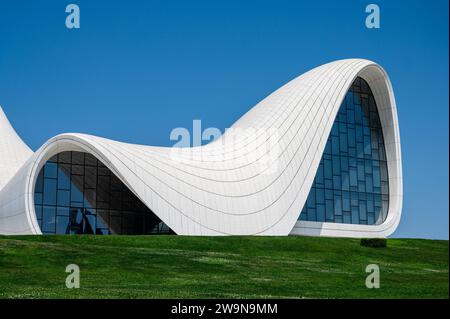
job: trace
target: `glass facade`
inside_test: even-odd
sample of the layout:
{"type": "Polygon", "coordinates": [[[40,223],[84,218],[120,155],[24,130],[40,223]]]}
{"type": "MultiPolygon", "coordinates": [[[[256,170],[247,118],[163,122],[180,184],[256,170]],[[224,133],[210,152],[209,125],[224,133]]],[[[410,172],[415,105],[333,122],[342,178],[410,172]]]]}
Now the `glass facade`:
{"type": "Polygon", "coordinates": [[[374,97],[366,81],[358,77],[352,85],[340,107],[337,117],[334,123],[312,187],[299,219],[307,221],[371,225],[380,224],[386,219],[389,205],[389,189],[385,146],[378,112],[374,97]]]}
{"type": "Polygon", "coordinates": [[[79,152],[62,152],[49,159],[40,172],[36,181],[34,199],[36,216],[43,234],[130,234],[134,235],[143,234],[151,234],[174,233],[131,192],[111,171],[93,156],[87,153],[79,152]]]}

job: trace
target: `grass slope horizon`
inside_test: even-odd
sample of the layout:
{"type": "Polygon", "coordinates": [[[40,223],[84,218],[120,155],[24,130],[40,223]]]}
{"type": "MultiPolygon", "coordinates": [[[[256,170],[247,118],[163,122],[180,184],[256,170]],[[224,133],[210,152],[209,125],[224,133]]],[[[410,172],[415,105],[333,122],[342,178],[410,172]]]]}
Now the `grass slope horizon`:
{"type": "Polygon", "coordinates": [[[447,240],[401,239],[388,239],[388,248],[373,248],[360,246],[359,239],[311,237],[246,237],[130,236],[0,236],[0,298],[448,298],[449,282],[448,271],[449,245],[447,240]],[[66,289],[65,284],[66,274],[65,269],[68,264],[77,264],[80,268],[80,289],[66,289]],[[380,268],[380,289],[368,289],[365,285],[366,275],[365,269],[368,264],[378,264],[380,268]]]}

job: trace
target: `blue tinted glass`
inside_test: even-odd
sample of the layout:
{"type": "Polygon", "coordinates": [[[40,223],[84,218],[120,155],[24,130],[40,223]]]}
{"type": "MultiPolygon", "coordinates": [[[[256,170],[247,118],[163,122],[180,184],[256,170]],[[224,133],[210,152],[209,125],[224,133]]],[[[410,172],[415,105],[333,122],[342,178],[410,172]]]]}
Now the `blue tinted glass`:
{"type": "Polygon", "coordinates": [[[70,177],[69,179],[70,173],[70,165],[63,164],[59,164],[58,171],[58,189],[70,190],[70,177]]]}
{"type": "Polygon", "coordinates": [[[43,204],[46,205],[56,205],[56,190],[57,180],[55,179],[50,179],[46,178],[44,179],[43,198],[43,204]]]}
{"type": "Polygon", "coordinates": [[[57,178],[57,164],[55,163],[50,162],[45,165],[44,172],[44,177],[49,178],[57,178]]]}
{"type": "MultiPolygon", "coordinates": [[[[50,234],[138,234],[169,233],[173,232],[127,188],[122,182],[94,157],[80,152],[62,152],[47,162],[41,170],[36,181],[34,198],[36,217],[43,233],[50,234]]],[[[315,211],[314,198],[310,198],[311,205],[315,211]]],[[[316,219],[315,214],[311,214],[311,218],[316,219]]]]}
{"type": "Polygon", "coordinates": [[[41,230],[46,233],[53,232],[55,232],[56,218],[56,208],[53,206],[43,206],[42,215],[41,230]]]}
{"type": "Polygon", "coordinates": [[[389,205],[388,197],[389,191],[386,159],[383,136],[379,117],[374,97],[367,83],[362,78],[357,78],[342,103],[334,123],[312,187],[306,203],[299,219],[312,221],[361,224],[380,224],[386,219],[389,205]]]}

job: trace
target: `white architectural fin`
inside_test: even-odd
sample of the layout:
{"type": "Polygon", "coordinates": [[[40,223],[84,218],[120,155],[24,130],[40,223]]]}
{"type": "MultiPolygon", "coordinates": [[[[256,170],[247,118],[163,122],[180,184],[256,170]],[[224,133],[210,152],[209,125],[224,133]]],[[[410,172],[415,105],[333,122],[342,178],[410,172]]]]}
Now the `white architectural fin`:
{"type": "Polygon", "coordinates": [[[0,191],[6,183],[10,180],[23,164],[30,158],[33,153],[31,149],[26,145],[18,135],[10,123],[0,105],[0,191]]]}

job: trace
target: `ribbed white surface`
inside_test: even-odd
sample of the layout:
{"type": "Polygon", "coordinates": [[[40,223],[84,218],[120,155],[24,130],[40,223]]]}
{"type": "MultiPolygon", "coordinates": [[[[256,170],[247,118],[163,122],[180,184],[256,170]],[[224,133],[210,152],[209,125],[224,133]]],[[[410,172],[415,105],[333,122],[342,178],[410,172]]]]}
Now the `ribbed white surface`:
{"type": "MultiPolygon", "coordinates": [[[[178,234],[201,235],[249,234],[266,235],[306,234],[338,236],[387,236],[397,227],[401,212],[402,190],[400,143],[395,101],[390,83],[384,71],[370,60],[349,59],[333,62],[316,68],[291,81],[260,102],[233,125],[232,129],[241,132],[235,136],[229,131],[216,141],[205,146],[188,149],[178,152],[171,148],[156,147],[128,144],[83,134],[62,134],[51,139],[40,148],[18,172],[11,182],[0,192],[0,233],[40,233],[34,214],[33,193],[36,176],[45,161],[56,153],[68,150],[81,150],[92,153],[106,165],[157,215],[178,234]],[[371,87],[378,105],[387,151],[390,192],[390,208],[387,219],[382,225],[374,226],[296,222],[308,195],[336,115],[343,99],[356,76],[362,76],[371,87]]],[[[23,162],[29,156],[22,156],[23,162]]]]}

